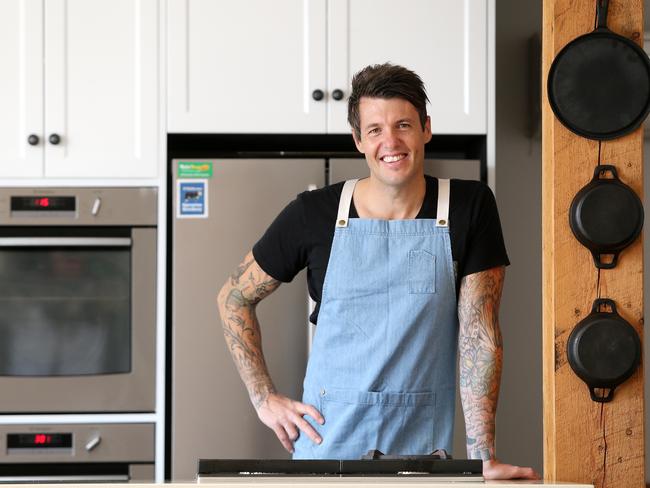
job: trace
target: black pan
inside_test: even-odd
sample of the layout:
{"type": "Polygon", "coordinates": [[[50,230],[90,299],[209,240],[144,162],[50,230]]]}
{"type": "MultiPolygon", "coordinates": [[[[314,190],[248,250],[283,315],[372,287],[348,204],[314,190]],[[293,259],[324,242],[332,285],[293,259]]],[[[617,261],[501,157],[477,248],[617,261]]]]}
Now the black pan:
{"type": "Polygon", "coordinates": [[[599,402],[608,402],[612,400],[615,388],[631,376],[639,365],[641,354],[641,342],[635,329],[617,313],[615,302],[610,299],[602,298],[594,301],[591,313],[575,326],[567,342],[567,354],[569,363],[574,372],[587,384],[592,400],[599,402]],[[598,395],[595,389],[609,389],[607,395],[598,395]],[[607,305],[611,306],[611,312],[601,311],[601,307],[607,305]]]}
{"type": "Polygon", "coordinates": [[[608,0],[597,0],[597,28],[592,32],[578,37],[565,46],[555,58],[549,72],[547,87],[550,105],[557,118],[571,131],[583,137],[598,140],[606,140],[619,137],[635,130],[644,120],[650,110],[650,61],[647,54],[634,42],[609,30],[606,26],[608,0]]]}
{"type": "Polygon", "coordinates": [[[643,227],[644,213],[642,202],[633,190],[619,179],[615,166],[609,165],[600,165],[595,168],[593,179],[577,193],[571,204],[569,212],[569,223],[572,231],[577,240],[591,251],[595,266],[602,269],[610,269],[616,266],[619,253],[633,242],[639,235],[643,227]],[[600,178],[608,172],[612,174],[613,178],[600,178]],[[611,256],[611,261],[604,261],[603,256],[611,256]]]}

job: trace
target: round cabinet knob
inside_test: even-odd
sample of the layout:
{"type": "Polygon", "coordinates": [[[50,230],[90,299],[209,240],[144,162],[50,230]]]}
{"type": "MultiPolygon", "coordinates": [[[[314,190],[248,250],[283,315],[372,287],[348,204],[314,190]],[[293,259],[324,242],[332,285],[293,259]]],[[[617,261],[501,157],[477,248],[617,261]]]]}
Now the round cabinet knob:
{"type": "Polygon", "coordinates": [[[335,89],[332,93],[332,97],[333,99],[338,101],[342,100],[344,96],[344,92],[343,91],[339,89],[335,89]]]}
{"type": "Polygon", "coordinates": [[[312,92],[312,98],[316,101],[321,101],[324,97],[324,93],[322,90],[318,89],[317,89],[312,92]]]}
{"type": "Polygon", "coordinates": [[[30,134],[27,140],[30,145],[34,146],[38,145],[38,144],[40,140],[38,136],[34,134],[30,134]]]}
{"type": "Polygon", "coordinates": [[[48,139],[51,145],[57,145],[60,143],[61,139],[59,135],[57,134],[51,134],[48,139]]]}

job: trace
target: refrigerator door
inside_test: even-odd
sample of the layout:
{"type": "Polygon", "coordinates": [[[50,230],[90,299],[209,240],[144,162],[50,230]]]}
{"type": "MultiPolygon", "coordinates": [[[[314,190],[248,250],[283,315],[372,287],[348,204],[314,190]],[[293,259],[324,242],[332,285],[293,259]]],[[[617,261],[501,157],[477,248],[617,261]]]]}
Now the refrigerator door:
{"type": "MultiPolygon", "coordinates": [[[[172,338],[172,453],[172,480],[177,481],[195,480],[199,458],[284,458],[289,457],[271,431],[259,421],[226,347],[217,308],[216,297],[221,287],[276,216],[299,192],[324,185],[324,160],[278,159],[214,159],[191,162],[212,162],[212,176],[205,179],[179,179],[177,175],[179,159],[173,161],[174,183],[173,191],[172,338]],[[183,194],[186,205],[179,207],[179,193],[183,194]]],[[[257,315],[261,324],[266,361],[277,390],[292,398],[300,399],[306,362],[307,321],[306,280],[304,270],[289,284],[284,284],[257,307],[257,315]]]]}
{"type": "MultiPolygon", "coordinates": [[[[430,159],[424,161],[425,167],[425,173],[435,177],[480,180],[480,160],[460,160],[430,159]]],[[[329,183],[334,183],[350,179],[367,177],[370,173],[365,159],[361,158],[354,159],[330,159],[329,183]]]]}

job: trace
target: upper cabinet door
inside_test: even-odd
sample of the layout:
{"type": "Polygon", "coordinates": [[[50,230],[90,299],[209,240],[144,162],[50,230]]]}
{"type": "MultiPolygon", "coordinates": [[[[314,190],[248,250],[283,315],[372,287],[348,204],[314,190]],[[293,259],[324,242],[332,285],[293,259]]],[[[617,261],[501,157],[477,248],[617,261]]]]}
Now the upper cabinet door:
{"type": "MultiPolygon", "coordinates": [[[[355,72],[369,64],[390,62],[408,67],[420,75],[425,83],[430,101],[428,112],[432,120],[432,132],[438,134],[485,134],[487,128],[487,2],[483,0],[402,0],[399,4],[392,0],[330,0],[329,40],[337,46],[329,51],[330,79],[338,86],[347,81],[347,92],[351,77],[355,72]]],[[[329,132],[349,132],[342,104],[330,104],[329,132]]]]}
{"type": "Polygon", "coordinates": [[[45,177],[156,177],[159,157],[159,66],[158,62],[159,28],[158,0],[46,0],[45,5],[45,172],[45,177]]]}
{"type": "Polygon", "coordinates": [[[326,108],[328,96],[326,82],[326,0],[168,0],[168,132],[253,133],[321,133],[326,131],[326,108]],[[319,99],[318,89],[323,96],[319,99]]]}
{"type": "Polygon", "coordinates": [[[0,78],[0,172],[0,177],[41,177],[43,166],[43,0],[1,0],[0,5],[0,78]],[[29,144],[28,140],[30,135],[34,136],[29,144]]]}

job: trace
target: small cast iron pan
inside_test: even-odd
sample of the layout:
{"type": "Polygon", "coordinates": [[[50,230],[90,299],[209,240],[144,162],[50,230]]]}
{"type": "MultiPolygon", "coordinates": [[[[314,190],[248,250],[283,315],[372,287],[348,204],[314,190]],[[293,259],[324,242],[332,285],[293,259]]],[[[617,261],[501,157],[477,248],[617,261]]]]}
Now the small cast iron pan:
{"type": "Polygon", "coordinates": [[[611,165],[600,165],[595,168],[593,179],[577,193],[571,204],[569,212],[569,223],[572,231],[577,240],[591,251],[596,268],[609,269],[616,266],[619,253],[633,242],[639,235],[643,226],[644,212],[642,202],[632,189],[620,181],[615,167],[611,165]],[[600,178],[607,172],[611,173],[614,178],[600,178]],[[611,255],[611,261],[604,261],[603,256],[611,255]]]}
{"type": "Polygon", "coordinates": [[[548,97],[552,110],[563,125],[576,134],[590,139],[605,140],[616,138],[631,132],[641,124],[650,110],[650,61],[645,51],[634,42],[609,30],[606,26],[608,0],[597,0],[597,28],[590,33],[580,36],[569,43],[558,53],[551,66],[547,82],[548,97]]]}
{"type": "Polygon", "coordinates": [[[614,301],[606,298],[594,300],[591,313],[575,326],[567,342],[567,352],[569,364],[575,373],[587,384],[592,400],[598,402],[608,402],[612,400],[615,388],[631,376],[637,368],[640,361],[641,351],[641,343],[638,335],[634,328],[617,313],[614,301]],[[608,395],[604,396],[597,395],[595,389],[609,389],[608,395]],[[602,305],[607,305],[611,306],[611,313],[599,310],[602,305]]]}

